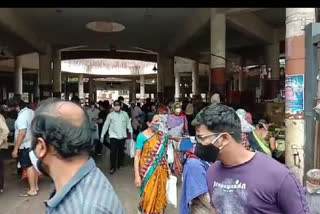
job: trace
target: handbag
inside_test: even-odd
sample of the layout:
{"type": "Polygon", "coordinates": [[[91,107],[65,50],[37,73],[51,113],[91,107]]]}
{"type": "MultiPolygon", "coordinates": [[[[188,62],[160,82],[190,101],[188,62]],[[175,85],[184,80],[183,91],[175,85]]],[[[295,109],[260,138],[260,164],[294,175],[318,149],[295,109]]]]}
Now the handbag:
{"type": "Polygon", "coordinates": [[[125,152],[130,158],[134,158],[135,156],[135,141],[132,139],[127,139],[125,143],[125,152]]]}
{"type": "Polygon", "coordinates": [[[171,140],[168,145],[167,152],[167,160],[169,164],[174,163],[174,151],[171,140]]]}
{"type": "Polygon", "coordinates": [[[177,208],[177,177],[170,174],[166,184],[166,194],[167,202],[171,204],[176,208],[177,208]]]}
{"type": "Polygon", "coordinates": [[[182,168],[183,168],[181,163],[179,154],[175,149],[174,154],[174,158],[173,169],[176,175],[181,176],[182,174],[182,168]]]}

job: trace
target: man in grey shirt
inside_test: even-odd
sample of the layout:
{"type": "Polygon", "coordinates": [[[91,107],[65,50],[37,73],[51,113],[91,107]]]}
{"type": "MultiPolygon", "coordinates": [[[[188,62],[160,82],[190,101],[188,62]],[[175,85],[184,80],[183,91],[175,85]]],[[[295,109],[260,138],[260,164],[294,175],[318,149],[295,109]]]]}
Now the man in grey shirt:
{"type": "Polygon", "coordinates": [[[308,171],[306,175],[306,197],[310,208],[311,214],[320,214],[320,169],[312,169],[308,171]]]}
{"type": "Polygon", "coordinates": [[[87,113],[79,106],[71,102],[51,99],[44,102],[36,109],[34,119],[32,123],[31,128],[34,139],[30,153],[30,158],[36,170],[43,174],[51,177],[55,185],[55,189],[51,195],[49,200],[45,202],[46,209],[46,213],[51,214],[124,214],[125,212],[112,186],[102,172],[96,166],[94,161],[88,154],[94,150],[94,144],[91,140],[91,133],[90,124],[87,113]]]}

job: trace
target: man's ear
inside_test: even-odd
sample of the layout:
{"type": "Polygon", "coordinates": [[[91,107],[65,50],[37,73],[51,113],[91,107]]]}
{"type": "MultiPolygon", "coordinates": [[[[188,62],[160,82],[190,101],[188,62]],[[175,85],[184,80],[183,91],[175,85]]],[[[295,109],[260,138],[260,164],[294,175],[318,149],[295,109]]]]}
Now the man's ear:
{"type": "Polygon", "coordinates": [[[36,146],[37,153],[39,157],[40,158],[44,157],[48,150],[48,147],[43,138],[39,137],[38,139],[37,137],[37,148],[36,146]]]}
{"type": "Polygon", "coordinates": [[[229,142],[230,141],[229,137],[231,137],[227,134],[223,134],[218,140],[219,144],[222,145],[226,142],[229,142]]]}

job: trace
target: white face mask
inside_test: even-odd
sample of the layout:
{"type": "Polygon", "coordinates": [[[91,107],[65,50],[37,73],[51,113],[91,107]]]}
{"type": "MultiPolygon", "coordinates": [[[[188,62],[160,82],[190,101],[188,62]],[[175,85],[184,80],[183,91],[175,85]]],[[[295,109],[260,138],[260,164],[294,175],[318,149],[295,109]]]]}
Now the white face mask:
{"type": "Polygon", "coordinates": [[[39,162],[40,160],[36,157],[35,152],[36,151],[32,150],[29,152],[29,156],[33,166],[36,170],[38,172],[42,174],[41,170],[40,172],[38,165],[39,167],[39,162]]]}
{"type": "Polygon", "coordinates": [[[181,108],[176,108],[175,112],[178,114],[180,114],[182,110],[181,108]]]}
{"type": "Polygon", "coordinates": [[[308,181],[306,181],[306,183],[307,191],[311,194],[315,194],[313,193],[320,194],[320,185],[316,185],[311,183],[308,181]]]}

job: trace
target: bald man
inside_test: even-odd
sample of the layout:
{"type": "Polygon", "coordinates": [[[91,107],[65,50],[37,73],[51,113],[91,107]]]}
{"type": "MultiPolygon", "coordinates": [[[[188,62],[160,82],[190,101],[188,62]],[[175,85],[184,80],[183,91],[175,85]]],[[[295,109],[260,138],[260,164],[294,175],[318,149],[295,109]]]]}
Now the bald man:
{"type": "Polygon", "coordinates": [[[49,200],[45,202],[46,209],[46,213],[54,214],[58,213],[71,214],[77,213],[94,214],[106,213],[115,214],[120,214],[125,213],[123,208],[112,186],[102,172],[96,166],[94,161],[89,155],[94,149],[94,145],[91,139],[90,121],[86,112],[79,106],[71,102],[51,99],[45,101],[36,109],[34,118],[31,128],[34,140],[30,154],[30,158],[36,170],[45,175],[50,176],[54,183],[55,189],[50,196],[49,200]]]}

